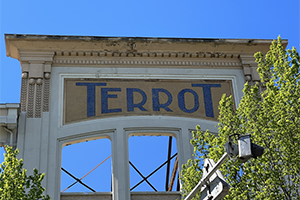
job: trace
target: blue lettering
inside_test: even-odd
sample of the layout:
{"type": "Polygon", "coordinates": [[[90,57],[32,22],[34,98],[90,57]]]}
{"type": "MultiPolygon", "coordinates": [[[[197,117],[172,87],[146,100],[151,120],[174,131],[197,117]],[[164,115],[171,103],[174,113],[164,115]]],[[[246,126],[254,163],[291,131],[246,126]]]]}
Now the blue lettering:
{"type": "Polygon", "coordinates": [[[152,89],[152,95],[153,107],[153,111],[160,111],[160,108],[164,108],[165,110],[169,112],[174,112],[169,108],[167,107],[171,104],[172,100],[172,96],[169,91],[168,91],[165,89],[159,88],[155,88],[157,89],[152,89]],[[166,94],[168,98],[168,101],[166,103],[162,104],[159,103],[159,92],[162,92],[166,94]]]}
{"type": "Polygon", "coordinates": [[[203,91],[204,101],[206,116],[209,117],[214,117],[212,101],[211,92],[211,87],[221,87],[221,84],[192,84],[192,87],[203,87],[203,91]]]}
{"type": "Polygon", "coordinates": [[[101,88],[101,113],[107,113],[118,112],[122,112],[122,109],[121,108],[109,109],[108,108],[108,98],[117,98],[117,95],[115,94],[108,94],[109,91],[121,91],[121,88],[101,88]]]}
{"type": "Polygon", "coordinates": [[[181,110],[187,113],[192,113],[198,110],[199,106],[199,102],[197,93],[194,91],[190,89],[185,89],[181,90],[178,94],[178,105],[181,110]],[[186,109],[185,104],[185,96],[183,95],[187,92],[188,92],[192,94],[193,94],[194,98],[194,107],[191,109],[186,109]]]}
{"type": "Polygon", "coordinates": [[[87,86],[87,117],[90,117],[95,116],[95,87],[98,86],[106,86],[106,83],[97,83],[83,82],[79,82],[75,84],[77,85],[75,86],[87,86]]]}
{"type": "Polygon", "coordinates": [[[134,107],[136,107],[140,109],[142,111],[147,111],[143,106],[146,102],[147,101],[147,97],[144,91],[140,89],[136,88],[127,88],[127,111],[134,111],[134,107]],[[134,104],[133,96],[133,92],[137,92],[141,94],[143,99],[142,100],[140,103],[134,104]]]}

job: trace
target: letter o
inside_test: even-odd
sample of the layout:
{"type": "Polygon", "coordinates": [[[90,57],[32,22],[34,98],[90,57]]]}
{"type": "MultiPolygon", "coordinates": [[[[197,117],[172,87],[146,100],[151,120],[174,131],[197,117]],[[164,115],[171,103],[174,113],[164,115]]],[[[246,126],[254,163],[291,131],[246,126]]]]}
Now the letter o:
{"type": "Polygon", "coordinates": [[[199,106],[199,102],[198,98],[199,99],[197,94],[194,90],[190,89],[185,89],[181,90],[178,94],[178,105],[181,110],[187,113],[192,113],[198,110],[199,106]],[[194,98],[194,107],[191,109],[187,109],[185,105],[185,99],[184,95],[187,91],[188,92],[192,94],[193,94],[194,98]]]}

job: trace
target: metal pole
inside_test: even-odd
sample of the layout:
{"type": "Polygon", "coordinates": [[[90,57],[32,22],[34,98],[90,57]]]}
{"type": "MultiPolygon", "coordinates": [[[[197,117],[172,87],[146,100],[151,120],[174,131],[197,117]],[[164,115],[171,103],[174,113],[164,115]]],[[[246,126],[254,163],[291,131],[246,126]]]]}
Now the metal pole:
{"type": "Polygon", "coordinates": [[[172,191],[172,190],[176,176],[176,175],[178,168],[178,156],[176,156],[176,158],[173,169],[171,176],[171,177],[168,189],[167,191],[172,191]]]}
{"type": "Polygon", "coordinates": [[[191,200],[204,185],[208,180],[220,167],[226,160],[229,156],[226,152],[223,155],[216,164],[217,165],[214,165],[212,169],[205,177],[201,179],[195,187],[188,195],[184,200],[191,200]]]}
{"type": "Polygon", "coordinates": [[[170,165],[170,161],[172,146],[172,136],[169,136],[169,140],[168,151],[168,155],[167,160],[168,158],[167,168],[166,177],[166,181],[165,190],[168,191],[169,185],[169,177],[170,165]]]}

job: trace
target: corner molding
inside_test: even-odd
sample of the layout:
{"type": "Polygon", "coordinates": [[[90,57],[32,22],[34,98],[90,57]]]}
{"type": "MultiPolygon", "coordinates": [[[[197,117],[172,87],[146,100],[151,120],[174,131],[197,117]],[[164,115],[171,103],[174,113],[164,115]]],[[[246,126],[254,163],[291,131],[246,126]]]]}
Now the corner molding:
{"type": "Polygon", "coordinates": [[[250,82],[259,82],[260,80],[259,74],[258,74],[257,70],[258,66],[256,62],[255,63],[255,59],[254,55],[240,55],[239,59],[240,59],[242,65],[245,78],[245,81],[250,82]]]}

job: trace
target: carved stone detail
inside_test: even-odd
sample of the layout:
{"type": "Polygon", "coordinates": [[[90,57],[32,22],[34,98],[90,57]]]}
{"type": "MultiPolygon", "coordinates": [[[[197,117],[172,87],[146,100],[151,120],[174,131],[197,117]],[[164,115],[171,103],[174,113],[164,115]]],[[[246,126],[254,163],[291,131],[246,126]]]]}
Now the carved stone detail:
{"type": "Polygon", "coordinates": [[[232,61],[231,62],[225,61],[227,62],[221,61],[219,62],[213,61],[165,61],[149,60],[145,61],[137,60],[139,61],[127,60],[81,60],[67,59],[63,58],[63,59],[56,58],[53,63],[60,64],[74,64],[83,65],[81,64],[88,65],[144,65],[165,66],[229,66],[240,67],[241,63],[237,61],[236,62],[232,61]]]}
{"type": "Polygon", "coordinates": [[[24,51],[20,53],[21,62],[23,71],[22,74],[21,103],[21,111],[27,112],[27,118],[42,118],[42,112],[49,112],[50,87],[51,69],[52,62],[53,60],[54,52],[32,52],[24,51]]]}
{"type": "Polygon", "coordinates": [[[28,73],[27,72],[23,72],[22,75],[22,79],[27,79],[28,77],[28,73]]]}
{"type": "Polygon", "coordinates": [[[50,79],[51,77],[50,73],[45,73],[44,77],[46,78],[44,79],[50,79]]]}
{"type": "Polygon", "coordinates": [[[50,94],[50,75],[49,73],[49,78],[46,78],[46,73],[45,75],[44,83],[43,94],[43,112],[49,112],[49,104],[50,98],[49,100],[50,94]]]}
{"type": "Polygon", "coordinates": [[[38,84],[36,85],[42,85],[42,79],[37,79],[36,83],[38,84]]]}
{"type": "Polygon", "coordinates": [[[245,78],[245,81],[249,83],[248,84],[249,86],[253,86],[257,85],[259,90],[259,93],[261,93],[266,90],[266,88],[265,83],[262,83],[258,72],[257,73],[258,66],[256,62],[255,61],[255,57],[252,55],[241,55],[240,58],[242,65],[243,70],[245,78]]]}
{"type": "Polygon", "coordinates": [[[174,66],[223,66],[240,67],[242,63],[238,59],[240,55],[238,54],[228,54],[217,52],[121,52],[117,51],[113,52],[109,51],[101,51],[97,52],[93,51],[94,52],[56,52],[54,58],[53,63],[59,64],[92,65],[133,65],[174,66]],[[159,58],[159,60],[155,59],[151,60],[140,60],[145,58],[149,59],[155,57],[159,58]],[[208,60],[214,57],[214,60],[210,61],[208,60]],[[112,59],[111,57],[115,57],[117,59],[112,59]],[[122,56],[123,60],[119,60],[122,56]],[[107,59],[103,60],[104,56],[107,59]]]}
{"type": "Polygon", "coordinates": [[[38,84],[38,80],[37,82],[36,88],[35,103],[35,118],[41,118],[41,113],[42,107],[41,109],[42,105],[41,107],[42,103],[42,84],[38,84]]]}
{"type": "Polygon", "coordinates": [[[45,73],[45,78],[43,79],[36,79],[32,78],[28,79],[22,79],[21,98],[21,111],[27,111],[27,117],[30,118],[41,118],[42,114],[42,112],[49,112],[50,90],[50,73],[45,73]],[[27,92],[27,88],[29,88],[28,90],[27,92]]]}
{"type": "Polygon", "coordinates": [[[36,79],[32,78],[28,79],[24,78],[22,79],[21,98],[21,111],[27,111],[27,117],[30,118],[41,118],[42,114],[42,112],[49,112],[50,90],[50,73],[45,73],[45,78],[43,79],[36,79]]]}
{"type": "Polygon", "coordinates": [[[29,80],[29,84],[32,85],[36,84],[35,83],[35,79],[31,78],[29,80]]]}
{"type": "Polygon", "coordinates": [[[189,58],[237,58],[240,56],[237,54],[227,54],[220,52],[136,52],[132,52],[108,51],[101,51],[73,52],[61,52],[57,51],[56,53],[55,51],[55,56],[59,56],[70,57],[70,56],[75,57],[80,56],[80,57],[84,56],[89,57],[91,56],[96,57],[169,57],[176,58],[174,57],[184,58],[182,57],[189,58]]]}
{"type": "MultiPolygon", "coordinates": [[[[20,104],[21,110],[22,112],[27,110],[27,93],[28,85],[28,81],[27,76],[26,78],[22,78],[21,89],[21,99],[20,103],[21,105],[20,104]]],[[[22,76],[24,74],[23,72],[22,76]]],[[[26,72],[25,74],[27,74],[26,72]]]]}
{"type": "Polygon", "coordinates": [[[239,57],[242,64],[244,74],[245,78],[245,81],[249,82],[250,81],[256,81],[254,82],[260,81],[260,79],[259,75],[257,71],[257,63],[255,61],[255,57],[252,55],[242,55],[239,57]]]}
{"type": "Polygon", "coordinates": [[[35,101],[34,103],[35,97],[35,84],[29,84],[28,100],[28,107],[27,114],[27,118],[33,118],[34,114],[34,105],[35,101]]]}

